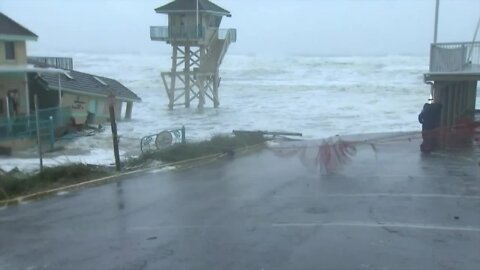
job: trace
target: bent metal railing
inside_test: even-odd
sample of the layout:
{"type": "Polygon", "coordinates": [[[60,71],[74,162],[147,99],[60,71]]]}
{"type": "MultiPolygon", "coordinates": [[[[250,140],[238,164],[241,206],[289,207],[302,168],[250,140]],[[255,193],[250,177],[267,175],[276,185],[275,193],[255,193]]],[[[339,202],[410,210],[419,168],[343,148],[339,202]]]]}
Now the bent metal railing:
{"type": "Polygon", "coordinates": [[[186,143],[185,134],[185,127],[183,126],[179,129],[175,129],[165,130],[159,133],[146,136],[142,138],[140,144],[141,152],[143,153],[161,150],[176,144],[180,143],[184,144],[186,143]]]}

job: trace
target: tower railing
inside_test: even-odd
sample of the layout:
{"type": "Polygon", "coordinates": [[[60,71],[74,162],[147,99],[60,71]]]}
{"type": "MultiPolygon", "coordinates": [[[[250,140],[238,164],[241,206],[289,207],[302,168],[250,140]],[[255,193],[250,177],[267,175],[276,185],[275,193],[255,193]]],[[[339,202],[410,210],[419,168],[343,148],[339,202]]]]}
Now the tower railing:
{"type": "Polygon", "coordinates": [[[39,57],[29,56],[27,61],[30,64],[36,65],[42,67],[50,67],[62,69],[67,70],[73,70],[73,59],[68,57],[39,57]]]}
{"type": "Polygon", "coordinates": [[[226,39],[229,34],[230,36],[230,41],[232,42],[236,42],[237,37],[237,33],[236,29],[219,29],[218,32],[218,39],[222,40],[226,39]]]}
{"type": "Polygon", "coordinates": [[[204,39],[205,35],[205,30],[203,27],[199,27],[198,30],[194,27],[189,27],[181,26],[175,27],[169,26],[171,27],[165,26],[150,26],[150,35],[152,40],[168,41],[171,40],[189,40],[204,39]]]}
{"type": "Polygon", "coordinates": [[[452,43],[437,43],[431,44],[430,59],[430,72],[453,72],[457,73],[466,72],[480,72],[480,42],[456,42],[452,43]]]}

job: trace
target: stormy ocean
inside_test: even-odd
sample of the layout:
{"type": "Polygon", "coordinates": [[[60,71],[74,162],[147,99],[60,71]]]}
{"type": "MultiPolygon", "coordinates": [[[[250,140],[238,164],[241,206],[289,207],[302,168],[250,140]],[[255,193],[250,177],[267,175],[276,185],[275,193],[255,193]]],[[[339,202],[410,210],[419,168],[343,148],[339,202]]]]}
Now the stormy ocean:
{"type": "MultiPolygon", "coordinates": [[[[132,121],[118,123],[121,153],[123,157],[139,154],[140,139],[144,136],[185,125],[187,130],[187,140],[200,140],[219,133],[229,133],[234,129],[301,132],[308,139],[348,134],[420,130],[417,115],[429,97],[429,86],[423,83],[422,75],[428,68],[428,57],[406,56],[342,57],[305,56],[259,57],[252,55],[227,55],[221,67],[220,109],[213,109],[212,103],[207,103],[205,111],[201,114],[196,110],[196,100],[189,110],[179,106],[170,112],[167,107],[168,101],[161,81],[160,72],[169,70],[170,55],[136,54],[90,54],[76,53],[68,55],[74,58],[74,68],[80,71],[116,78],[142,98],[143,102],[134,105],[132,121]]],[[[65,150],[45,160],[46,165],[61,164],[67,162],[83,162],[95,164],[111,164],[113,159],[110,127],[106,127],[105,131],[95,136],[83,137],[64,144],[65,150]]],[[[32,157],[33,149],[24,153],[24,157],[2,159],[0,163],[3,169],[37,167],[38,160],[32,157]]]]}

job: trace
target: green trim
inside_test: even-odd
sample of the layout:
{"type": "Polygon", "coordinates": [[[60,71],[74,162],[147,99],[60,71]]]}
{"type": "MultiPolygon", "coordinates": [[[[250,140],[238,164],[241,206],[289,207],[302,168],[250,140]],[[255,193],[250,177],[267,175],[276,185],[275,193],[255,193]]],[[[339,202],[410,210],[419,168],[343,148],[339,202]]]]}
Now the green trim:
{"type": "Polygon", "coordinates": [[[28,41],[26,40],[33,41],[37,41],[38,39],[38,37],[36,36],[32,36],[14,35],[10,35],[0,34],[0,40],[3,41],[28,41]]]}

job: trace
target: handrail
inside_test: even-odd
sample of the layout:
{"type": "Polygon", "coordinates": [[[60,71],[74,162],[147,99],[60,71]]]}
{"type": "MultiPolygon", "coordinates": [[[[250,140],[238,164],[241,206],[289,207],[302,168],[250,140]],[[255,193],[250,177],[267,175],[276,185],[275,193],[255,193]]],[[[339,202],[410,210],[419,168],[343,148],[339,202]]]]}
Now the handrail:
{"type": "Polygon", "coordinates": [[[450,42],[446,43],[431,43],[430,64],[430,72],[453,72],[480,71],[480,42],[450,42]]]}
{"type": "Polygon", "coordinates": [[[185,39],[203,39],[205,36],[205,28],[200,26],[198,33],[196,27],[189,27],[181,26],[183,27],[163,26],[150,26],[150,35],[152,40],[158,39],[161,40],[185,39]]]}
{"type": "MultiPolygon", "coordinates": [[[[433,45],[440,46],[447,45],[455,45],[470,44],[471,46],[472,42],[470,41],[466,41],[462,42],[448,42],[434,43],[430,44],[433,45]]],[[[474,42],[475,45],[480,45],[480,41],[476,41],[478,42],[474,42]]]]}
{"type": "Polygon", "coordinates": [[[148,152],[161,150],[168,147],[178,143],[185,144],[186,142],[186,130],[184,125],[181,128],[165,130],[159,133],[146,136],[141,139],[140,144],[140,149],[143,154],[148,152]]]}

